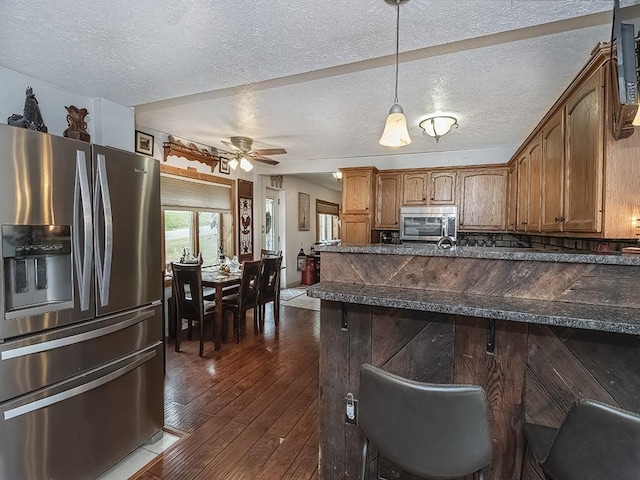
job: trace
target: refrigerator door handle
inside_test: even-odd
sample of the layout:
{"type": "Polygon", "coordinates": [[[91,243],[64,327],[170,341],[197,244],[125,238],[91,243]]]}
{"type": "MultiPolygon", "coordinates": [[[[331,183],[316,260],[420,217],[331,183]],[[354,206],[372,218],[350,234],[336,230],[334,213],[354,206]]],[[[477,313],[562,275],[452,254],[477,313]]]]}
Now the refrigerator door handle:
{"type": "Polygon", "coordinates": [[[98,284],[98,289],[101,306],[107,306],[109,302],[110,281],[113,250],[113,219],[109,189],[106,168],[106,160],[104,154],[97,154],[97,169],[94,202],[94,217],[97,221],[101,205],[104,219],[104,257],[101,253],[100,248],[100,235],[94,234],[95,254],[96,273],[98,284]]]}
{"type": "Polygon", "coordinates": [[[77,149],[76,158],[76,170],[74,192],[73,242],[73,254],[79,291],[81,311],[89,310],[91,281],[91,266],[93,258],[93,226],[91,210],[91,196],[89,184],[85,152],[77,149]],[[83,244],[82,250],[80,244],[80,215],[82,218],[83,244]]]}
{"type": "Polygon", "coordinates": [[[104,376],[97,379],[51,396],[16,407],[5,411],[3,417],[5,421],[52,405],[69,399],[104,385],[126,374],[156,356],[156,351],[154,350],[143,355],[133,362],[122,367],[104,376]]]}
{"type": "Polygon", "coordinates": [[[6,350],[0,353],[0,360],[6,360],[43,352],[87,341],[96,338],[108,335],[117,331],[125,329],[135,324],[143,321],[154,316],[156,314],[152,309],[124,321],[101,328],[78,334],[16,348],[6,350]]]}

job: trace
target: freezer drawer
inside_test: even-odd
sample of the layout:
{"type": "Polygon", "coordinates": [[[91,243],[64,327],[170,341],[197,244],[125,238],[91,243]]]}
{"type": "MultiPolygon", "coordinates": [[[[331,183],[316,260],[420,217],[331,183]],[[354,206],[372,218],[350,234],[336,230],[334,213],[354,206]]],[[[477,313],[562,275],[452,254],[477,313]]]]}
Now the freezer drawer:
{"type": "Polygon", "coordinates": [[[28,393],[74,376],[82,372],[99,366],[157,343],[162,337],[161,305],[157,305],[101,319],[11,341],[0,345],[0,403],[28,393]]]}
{"type": "Polygon", "coordinates": [[[0,478],[27,480],[88,480],[94,478],[161,430],[163,423],[163,390],[162,345],[152,347],[64,382],[13,401],[0,404],[0,478]]]}

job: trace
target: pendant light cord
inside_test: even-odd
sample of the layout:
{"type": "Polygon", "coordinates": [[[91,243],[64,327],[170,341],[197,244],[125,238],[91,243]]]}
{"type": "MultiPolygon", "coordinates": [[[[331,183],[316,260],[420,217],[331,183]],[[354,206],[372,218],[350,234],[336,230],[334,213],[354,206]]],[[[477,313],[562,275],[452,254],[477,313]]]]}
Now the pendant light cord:
{"type": "Polygon", "coordinates": [[[396,47],[395,70],[395,98],[394,103],[398,105],[398,68],[399,46],[399,21],[400,5],[399,0],[396,0],[397,17],[396,28],[396,47]]]}

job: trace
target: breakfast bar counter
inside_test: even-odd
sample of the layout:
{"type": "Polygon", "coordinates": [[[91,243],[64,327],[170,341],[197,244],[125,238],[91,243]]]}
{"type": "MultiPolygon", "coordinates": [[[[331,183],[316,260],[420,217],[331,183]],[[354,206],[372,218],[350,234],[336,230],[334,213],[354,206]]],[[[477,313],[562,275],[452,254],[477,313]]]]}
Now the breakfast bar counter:
{"type": "MultiPolygon", "coordinates": [[[[320,425],[320,478],[357,478],[362,440],[357,427],[345,421],[345,396],[350,392],[358,399],[358,379],[361,363],[369,363],[396,374],[419,381],[439,383],[470,383],[483,385],[489,398],[494,452],[488,479],[519,479],[523,452],[522,424],[525,420],[557,427],[574,400],[584,396],[640,412],[640,376],[635,372],[640,362],[640,256],[548,252],[525,249],[464,247],[442,250],[431,246],[373,245],[368,246],[335,246],[321,248],[323,270],[320,283],[309,288],[307,295],[321,299],[321,340],[320,363],[321,400],[320,425]]],[[[392,478],[413,478],[382,458],[383,477],[392,478]]],[[[523,478],[538,479],[545,478],[528,458],[523,478]]]]}

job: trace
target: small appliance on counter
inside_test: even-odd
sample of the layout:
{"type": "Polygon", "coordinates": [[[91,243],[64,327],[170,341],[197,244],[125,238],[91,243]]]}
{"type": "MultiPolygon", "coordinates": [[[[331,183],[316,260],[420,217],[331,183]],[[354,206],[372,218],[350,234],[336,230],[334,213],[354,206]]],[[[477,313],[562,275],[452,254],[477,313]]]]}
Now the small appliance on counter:
{"type": "Polygon", "coordinates": [[[385,244],[399,244],[401,243],[400,239],[400,235],[399,232],[393,231],[382,231],[380,234],[380,243],[385,244]]]}

